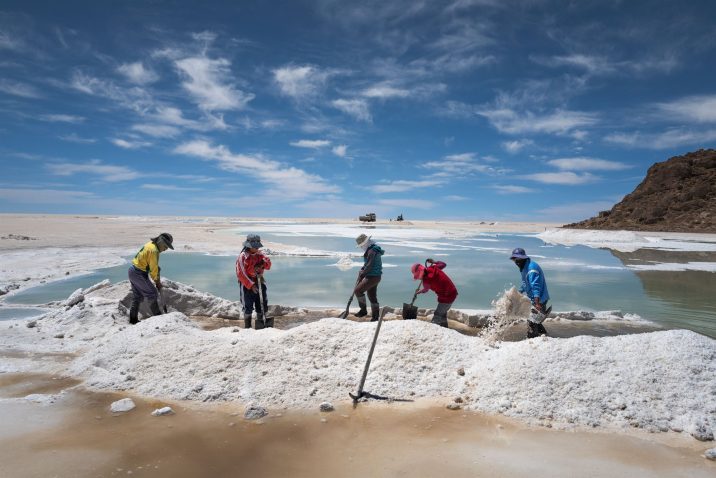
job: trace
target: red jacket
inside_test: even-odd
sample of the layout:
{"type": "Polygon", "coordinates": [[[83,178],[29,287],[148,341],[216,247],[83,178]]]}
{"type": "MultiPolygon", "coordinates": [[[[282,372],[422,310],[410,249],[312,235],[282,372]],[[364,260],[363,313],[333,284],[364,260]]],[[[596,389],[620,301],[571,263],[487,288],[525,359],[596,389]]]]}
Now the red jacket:
{"type": "Polygon", "coordinates": [[[271,266],[271,262],[270,259],[259,252],[255,254],[251,254],[245,249],[237,258],[235,268],[238,281],[249,290],[255,284],[257,273],[261,273],[265,270],[269,270],[271,266]]]}
{"type": "Polygon", "coordinates": [[[438,303],[453,303],[457,297],[458,293],[456,288],[451,280],[442,270],[446,267],[446,263],[441,261],[437,261],[427,268],[423,280],[423,289],[418,293],[424,293],[432,289],[437,295],[438,303]]]}

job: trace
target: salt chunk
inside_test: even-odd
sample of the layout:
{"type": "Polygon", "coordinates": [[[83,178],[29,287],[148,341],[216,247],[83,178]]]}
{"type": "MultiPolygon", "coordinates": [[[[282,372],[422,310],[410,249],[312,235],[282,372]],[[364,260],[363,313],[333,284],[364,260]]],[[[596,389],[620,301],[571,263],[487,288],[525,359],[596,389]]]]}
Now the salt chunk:
{"type": "Polygon", "coordinates": [[[704,452],[704,457],[710,460],[716,461],[716,448],[712,448],[707,450],[704,452]]]}
{"type": "Polygon", "coordinates": [[[320,404],[320,411],[323,412],[331,412],[335,410],[335,407],[329,402],[324,402],[320,404]]]}
{"type": "Polygon", "coordinates": [[[131,398],[124,398],[114,402],[110,406],[110,411],[113,413],[126,412],[131,410],[137,407],[131,398]]]}
{"type": "Polygon", "coordinates": [[[160,416],[167,415],[175,413],[174,412],[172,408],[168,406],[162,408],[154,410],[151,414],[153,416],[160,416]]]}
{"type": "Polygon", "coordinates": [[[68,298],[65,302],[65,306],[71,307],[81,302],[85,299],[82,288],[75,290],[68,298]]]}
{"type": "Polygon", "coordinates": [[[259,419],[269,414],[268,413],[267,409],[251,402],[247,407],[244,413],[244,418],[247,420],[252,420],[259,419]]]}

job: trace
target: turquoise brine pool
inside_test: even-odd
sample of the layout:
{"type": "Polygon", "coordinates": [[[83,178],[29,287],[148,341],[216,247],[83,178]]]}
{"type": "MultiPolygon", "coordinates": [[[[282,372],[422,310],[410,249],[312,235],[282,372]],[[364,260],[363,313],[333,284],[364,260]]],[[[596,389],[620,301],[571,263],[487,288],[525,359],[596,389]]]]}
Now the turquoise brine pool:
{"type": "MultiPolygon", "coordinates": [[[[432,231],[390,227],[364,228],[358,225],[328,226],[250,223],[236,225],[237,255],[243,238],[249,232],[261,234],[262,240],[304,247],[308,249],[359,254],[353,238],[364,231],[385,249],[383,279],[378,290],[380,303],[397,306],[410,300],[417,285],[410,273],[410,265],[430,257],[448,263],[445,271],[457,286],[459,295],[454,307],[464,309],[490,309],[492,301],[513,285],[519,286],[520,272],[508,258],[513,247],[523,247],[542,267],[546,276],[554,310],[616,310],[635,314],[669,328],[687,328],[716,338],[716,273],[704,272],[633,271],[624,265],[638,260],[638,254],[633,256],[580,246],[552,246],[528,234],[478,234],[459,236],[432,231]]],[[[265,274],[269,285],[269,302],[276,304],[312,307],[324,306],[345,307],[354,283],[359,267],[343,270],[336,266],[339,256],[331,257],[272,256],[273,268],[265,274]]],[[[163,276],[231,300],[239,300],[239,291],[234,271],[235,257],[169,252],[161,255],[163,276]]],[[[38,304],[64,299],[75,289],[88,286],[107,278],[114,282],[126,279],[127,264],[25,290],[6,299],[7,304],[38,304]]],[[[418,297],[416,306],[433,307],[436,295],[429,293],[418,297]]],[[[362,262],[362,257],[354,257],[353,262],[362,262]]],[[[668,261],[674,261],[674,253],[670,253],[668,261]]],[[[651,251],[650,262],[658,251],[651,251]]]]}

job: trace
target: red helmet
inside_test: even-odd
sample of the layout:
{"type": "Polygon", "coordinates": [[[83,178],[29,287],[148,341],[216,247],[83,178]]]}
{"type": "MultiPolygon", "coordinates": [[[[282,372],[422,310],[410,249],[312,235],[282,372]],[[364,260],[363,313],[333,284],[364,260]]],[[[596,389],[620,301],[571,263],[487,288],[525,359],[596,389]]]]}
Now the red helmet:
{"type": "Polygon", "coordinates": [[[422,264],[416,263],[411,266],[411,271],[413,275],[414,280],[422,279],[425,271],[425,267],[422,264]]]}

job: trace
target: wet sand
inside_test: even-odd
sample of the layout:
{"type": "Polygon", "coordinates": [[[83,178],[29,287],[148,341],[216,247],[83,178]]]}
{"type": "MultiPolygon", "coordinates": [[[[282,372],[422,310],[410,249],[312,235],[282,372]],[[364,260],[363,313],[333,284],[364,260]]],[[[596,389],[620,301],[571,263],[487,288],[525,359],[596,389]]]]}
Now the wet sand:
{"type": "Polygon", "coordinates": [[[0,421],[0,477],[102,477],[119,476],[194,477],[201,476],[228,477],[246,476],[259,477],[447,476],[454,477],[494,476],[597,477],[712,477],[716,472],[716,464],[700,457],[707,445],[672,434],[569,432],[527,428],[503,419],[459,410],[450,411],[434,403],[404,404],[360,403],[355,409],[348,403],[339,404],[333,413],[271,411],[269,416],[254,422],[243,420],[242,410],[230,404],[202,406],[134,398],[137,408],[124,414],[111,414],[109,404],[128,395],[88,392],[80,387],[70,388],[54,404],[44,405],[20,399],[6,400],[26,393],[54,393],[76,384],[73,380],[37,374],[13,374],[0,379],[0,421]],[[169,403],[177,414],[153,418],[150,411],[169,403]]]}

